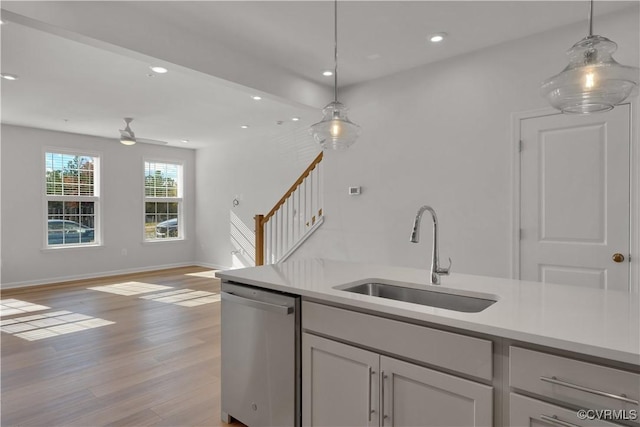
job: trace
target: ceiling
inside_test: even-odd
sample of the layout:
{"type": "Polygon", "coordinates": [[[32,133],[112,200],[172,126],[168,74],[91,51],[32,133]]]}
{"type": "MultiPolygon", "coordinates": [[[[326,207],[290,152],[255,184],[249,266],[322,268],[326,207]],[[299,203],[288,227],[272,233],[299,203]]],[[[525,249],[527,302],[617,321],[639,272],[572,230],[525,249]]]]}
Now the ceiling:
{"type": "Polygon", "coordinates": [[[197,148],[227,140],[235,140],[258,132],[262,133],[275,129],[277,121],[283,121],[283,126],[301,126],[302,122],[292,122],[290,118],[304,116],[308,121],[316,117],[308,110],[266,97],[258,102],[252,99],[253,92],[232,87],[213,78],[185,73],[171,69],[167,74],[155,74],[149,68],[153,63],[124,56],[16,24],[3,24],[2,29],[2,69],[18,75],[18,80],[9,82],[2,80],[2,122],[6,123],[118,139],[118,129],[124,129],[124,117],[134,117],[131,127],[137,137],[163,141],[175,146],[197,148]],[[249,129],[241,129],[242,125],[250,125],[249,129]]]}
{"type": "MultiPolygon", "coordinates": [[[[375,1],[347,1],[338,3],[340,86],[347,86],[418,66],[580,21],[585,21],[584,31],[576,35],[576,41],[586,35],[587,1],[503,1],[455,1],[375,1]],[[446,31],[449,35],[446,42],[438,45],[427,43],[427,35],[446,31]]],[[[223,40],[235,49],[267,62],[283,65],[301,75],[324,84],[334,82],[321,75],[321,70],[333,68],[333,14],[334,6],[332,1],[205,1],[158,3],[158,7],[150,7],[147,2],[131,2],[131,6],[195,32],[207,40],[223,40]]],[[[608,13],[637,4],[636,1],[601,1],[596,3],[595,10],[596,16],[608,13]]],[[[560,46],[565,50],[571,46],[560,46]]]]}
{"type": "MultiPolygon", "coordinates": [[[[222,141],[235,141],[304,128],[321,118],[317,107],[331,100],[333,79],[321,76],[322,70],[333,68],[333,2],[289,1],[224,1],[2,2],[3,18],[16,18],[1,26],[1,72],[17,74],[20,78],[15,82],[1,81],[2,122],[116,139],[124,124],[122,117],[134,117],[132,127],[138,137],[161,140],[175,146],[200,148],[222,141]],[[322,88],[320,105],[287,98],[272,85],[278,74],[295,77],[297,92],[304,91],[303,82],[322,88]],[[177,52],[167,61],[178,37],[184,37],[188,57],[177,52]],[[153,74],[148,67],[157,63],[167,66],[168,74],[153,74]],[[247,77],[263,73],[261,83],[246,85],[247,77]],[[215,45],[235,56],[216,55],[215,45]],[[216,73],[216,65],[227,66],[226,73],[216,73]],[[172,41],[162,41],[171,29],[172,41]],[[263,96],[259,102],[251,98],[256,94],[263,96]]],[[[584,32],[576,33],[575,42],[586,34],[586,2],[566,1],[439,1],[356,1],[339,3],[339,86],[348,86],[576,22],[585,22],[584,32]],[[425,41],[429,34],[443,31],[450,36],[438,46],[425,41]]],[[[630,7],[637,14],[638,0],[627,2],[596,2],[596,17],[630,7]]],[[[552,47],[563,50],[571,46],[552,47]]]]}

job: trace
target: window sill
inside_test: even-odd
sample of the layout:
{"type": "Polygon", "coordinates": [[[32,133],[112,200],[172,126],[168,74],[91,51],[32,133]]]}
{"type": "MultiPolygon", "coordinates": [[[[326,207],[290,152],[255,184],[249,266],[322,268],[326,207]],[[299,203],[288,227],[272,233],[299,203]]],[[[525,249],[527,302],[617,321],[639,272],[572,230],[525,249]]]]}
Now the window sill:
{"type": "Polygon", "coordinates": [[[47,247],[41,248],[41,252],[54,252],[58,251],[77,250],[85,250],[89,248],[92,250],[98,248],[104,248],[104,245],[100,244],[93,244],[89,245],[75,245],[63,246],[47,247]]]}
{"type": "Polygon", "coordinates": [[[145,244],[149,244],[152,245],[161,243],[178,242],[185,242],[188,240],[185,238],[172,238],[168,239],[163,239],[145,240],[141,243],[145,244]]]}

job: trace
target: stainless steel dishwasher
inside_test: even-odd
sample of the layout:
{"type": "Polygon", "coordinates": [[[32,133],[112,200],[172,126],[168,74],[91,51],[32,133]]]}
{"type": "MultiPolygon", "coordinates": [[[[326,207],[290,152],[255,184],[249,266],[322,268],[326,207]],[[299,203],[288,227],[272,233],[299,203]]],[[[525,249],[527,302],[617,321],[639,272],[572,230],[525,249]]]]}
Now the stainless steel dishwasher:
{"type": "Polygon", "coordinates": [[[259,288],[224,281],[222,285],[221,332],[221,405],[222,420],[228,423],[234,418],[251,427],[266,426],[301,426],[300,378],[300,298],[293,295],[264,290],[259,288]]]}

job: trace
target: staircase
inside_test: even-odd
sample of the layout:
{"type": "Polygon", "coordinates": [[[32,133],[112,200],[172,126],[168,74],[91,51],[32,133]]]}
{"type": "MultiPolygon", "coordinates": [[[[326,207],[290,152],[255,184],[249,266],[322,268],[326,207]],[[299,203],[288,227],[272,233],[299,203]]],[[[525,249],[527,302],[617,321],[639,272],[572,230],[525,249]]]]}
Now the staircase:
{"type": "Polygon", "coordinates": [[[255,258],[256,266],[277,263],[284,261],[300,247],[304,242],[323,222],[322,197],[322,163],[323,153],[321,152],[294,183],[291,187],[266,215],[259,214],[255,216],[255,258]]]}

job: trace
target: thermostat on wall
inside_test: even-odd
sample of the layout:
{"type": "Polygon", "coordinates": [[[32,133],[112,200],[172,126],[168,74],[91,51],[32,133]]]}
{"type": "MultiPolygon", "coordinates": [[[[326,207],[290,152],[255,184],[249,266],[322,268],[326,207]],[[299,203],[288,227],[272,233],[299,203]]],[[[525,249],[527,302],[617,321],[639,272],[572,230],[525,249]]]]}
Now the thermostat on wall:
{"type": "Polygon", "coordinates": [[[355,187],[349,187],[348,190],[348,194],[351,195],[360,195],[361,193],[361,187],[359,186],[355,187]]]}

